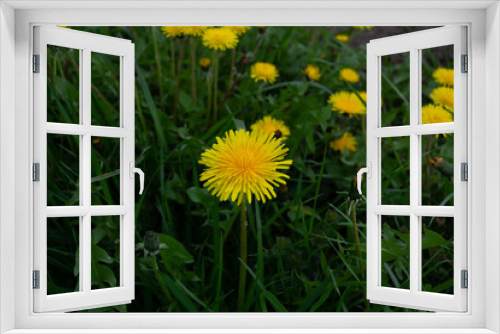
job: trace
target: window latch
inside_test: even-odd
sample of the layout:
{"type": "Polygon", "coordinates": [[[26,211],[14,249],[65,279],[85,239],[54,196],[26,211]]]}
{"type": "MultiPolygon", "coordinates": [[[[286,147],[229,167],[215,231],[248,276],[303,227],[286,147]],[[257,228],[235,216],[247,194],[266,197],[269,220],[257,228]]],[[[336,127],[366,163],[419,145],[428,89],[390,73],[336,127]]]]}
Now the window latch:
{"type": "Polygon", "coordinates": [[[365,172],[366,173],[368,178],[371,178],[372,174],[371,173],[371,162],[367,162],[367,167],[361,168],[357,173],[357,188],[360,195],[362,194],[361,186],[362,180],[362,176],[365,172]]]}
{"type": "Polygon", "coordinates": [[[134,167],[134,166],[133,162],[130,162],[129,165],[129,169],[130,173],[129,175],[131,179],[134,179],[134,175],[135,173],[139,174],[140,180],[140,189],[139,194],[142,195],[144,188],[144,172],[139,168],[134,167]]]}

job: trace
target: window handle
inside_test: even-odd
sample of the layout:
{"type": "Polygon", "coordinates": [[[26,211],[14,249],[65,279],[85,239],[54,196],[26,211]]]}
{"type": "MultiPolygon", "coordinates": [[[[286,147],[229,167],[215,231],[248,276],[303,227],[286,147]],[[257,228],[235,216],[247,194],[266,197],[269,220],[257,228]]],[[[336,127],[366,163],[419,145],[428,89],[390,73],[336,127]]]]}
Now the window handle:
{"type": "Polygon", "coordinates": [[[362,176],[365,172],[366,173],[368,178],[371,178],[371,162],[368,162],[367,165],[369,166],[359,169],[359,171],[357,173],[357,188],[360,195],[362,194],[361,186],[362,180],[362,176]]]}
{"type": "Polygon", "coordinates": [[[130,162],[129,164],[130,176],[131,179],[134,179],[134,173],[135,173],[139,174],[140,182],[140,189],[139,194],[142,195],[144,188],[144,172],[139,168],[134,167],[133,162],[130,162]]]}

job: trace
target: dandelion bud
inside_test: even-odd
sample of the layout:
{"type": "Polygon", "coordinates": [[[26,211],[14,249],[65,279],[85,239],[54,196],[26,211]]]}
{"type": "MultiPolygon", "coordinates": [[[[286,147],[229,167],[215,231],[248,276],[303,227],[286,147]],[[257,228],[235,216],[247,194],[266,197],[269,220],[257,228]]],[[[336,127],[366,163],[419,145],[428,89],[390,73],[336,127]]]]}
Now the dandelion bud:
{"type": "Polygon", "coordinates": [[[144,239],[144,249],[150,252],[154,252],[158,250],[159,249],[160,241],[159,237],[155,232],[151,231],[147,231],[145,234],[144,239]]]}
{"type": "Polygon", "coordinates": [[[429,164],[433,166],[435,168],[442,174],[447,177],[453,177],[454,172],[454,168],[453,164],[450,163],[444,159],[440,157],[434,157],[429,160],[429,164]]]}

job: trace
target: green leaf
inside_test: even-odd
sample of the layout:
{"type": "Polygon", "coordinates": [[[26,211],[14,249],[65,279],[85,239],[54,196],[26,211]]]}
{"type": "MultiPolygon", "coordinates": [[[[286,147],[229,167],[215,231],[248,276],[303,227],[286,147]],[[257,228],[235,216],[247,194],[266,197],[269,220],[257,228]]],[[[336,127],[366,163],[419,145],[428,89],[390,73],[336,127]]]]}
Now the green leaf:
{"type": "Polygon", "coordinates": [[[186,192],[191,201],[195,203],[201,204],[207,208],[211,207],[212,205],[216,203],[217,199],[217,198],[209,193],[205,188],[195,187],[190,187],[186,192]]]}

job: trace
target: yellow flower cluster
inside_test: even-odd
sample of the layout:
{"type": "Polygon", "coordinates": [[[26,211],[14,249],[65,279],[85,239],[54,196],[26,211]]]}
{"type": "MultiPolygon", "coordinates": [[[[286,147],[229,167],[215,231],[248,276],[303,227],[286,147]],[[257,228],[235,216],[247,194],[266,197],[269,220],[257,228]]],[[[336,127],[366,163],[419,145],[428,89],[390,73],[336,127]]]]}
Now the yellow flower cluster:
{"type": "Polygon", "coordinates": [[[332,106],[332,110],[338,112],[342,114],[348,114],[349,116],[356,115],[361,115],[366,114],[366,92],[358,92],[358,95],[351,92],[341,91],[330,96],[328,101],[332,106]]]}
{"type": "Polygon", "coordinates": [[[255,80],[255,82],[261,81],[273,84],[279,76],[279,73],[275,65],[269,63],[259,62],[251,66],[250,74],[251,78],[255,80]]]}
{"type": "Polygon", "coordinates": [[[349,41],[350,37],[348,35],[344,34],[337,34],[335,37],[338,41],[346,43],[349,41]]]}
{"type": "Polygon", "coordinates": [[[241,129],[237,131],[232,130],[226,133],[224,138],[216,138],[216,143],[209,149],[202,153],[199,163],[208,167],[200,174],[200,180],[208,190],[222,201],[230,199],[240,205],[245,198],[251,203],[253,194],[257,200],[265,203],[267,199],[271,199],[277,197],[274,188],[282,184],[286,184],[285,179],[290,177],[278,170],[288,170],[293,160],[283,160],[288,150],[280,140],[265,132],[257,131],[250,132],[241,129]]]}
{"type": "Polygon", "coordinates": [[[282,120],[275,119],[270,116],[265,116],[263,119],[259,120],[251,126],[251,131],[259,131],[267,133],[273,136],[278,139],[286,140],[290,135],[290,130],[285,124],[282,120]]]}
{"type": "Polygon", "coordinates": [[[358,82],[360,78],[358,73],[352,69],[348,68],[346,68],[341,70],[340,71],[340,75],[339,73],[340,80],[345,81],[351,83],[356,83],[358,82]]]}
{"type": "Polygon", "coordinates": [[[454,70],[452,69],[443,68],[439,68],[433,73],[433,77],[436,82],[441,85],[454,87],[454,70]]]}
{"type": "Polygon", "coordinates": [[[308,64],[304,70],[303,69],[303,74],[307,76],[308,79],[313,81],[317,81],[320,79],[321,75],[319,68],[319,67],[308,64]]]}
{"type": "Polygon", "coordinates": [[[356,152],[357,148],[357,144],[358,144],[355,138],[351,133],[347,132],[345,132],[342,137],[336,140],[329,141],[329,145],[332,149],[337,151],[342,154],[346,152],[347,150],[352,152],[356,152]]]}
{"type": "Polygon", "coordinates": [[[231,30],[233,32],[238,36],[240,36],[247,32],[252,27],[248,26],[226,26],[223,28],[231,30]]]}
{"type": "Polygon", "coordinates": [[[167,37],[169,38],[182,37],[184,33],[183,32],[183,28],[185,27],[179,26],[162,26],[161,29],[162,33],[167,37]]]}
{"type": "Polygon", "coordinates": [[[211,49],[224,51],[227,49],[231,49],[235,48],[238,42],[238,36],[232,31],[228,29],[222,28],[210,28],[205,31],[202,38],[203,45],[211,49]]]}
{"type": "Polygon", "coordinates": [[[210,65],[211,64],[211,60],[208,58],[203,58],[199,61],[199,65],[204,69],[207,69],[210,65]]]}
{"type": "Polygon", "coordinates": [[[453,118],[450,112],[449,112],[442,107],[438,105],[429,104],[422,107],[422,124],[445,123],[449,122],[453,122],[453,118]]]}

